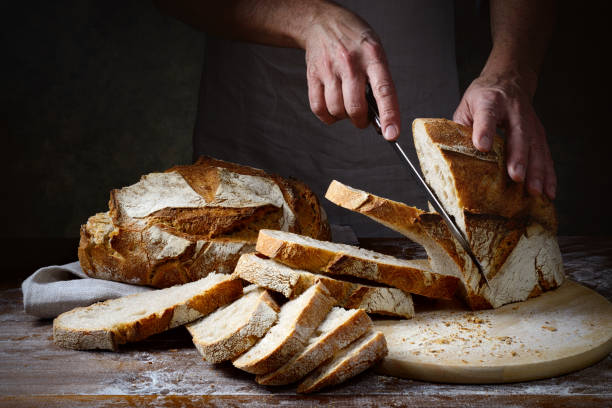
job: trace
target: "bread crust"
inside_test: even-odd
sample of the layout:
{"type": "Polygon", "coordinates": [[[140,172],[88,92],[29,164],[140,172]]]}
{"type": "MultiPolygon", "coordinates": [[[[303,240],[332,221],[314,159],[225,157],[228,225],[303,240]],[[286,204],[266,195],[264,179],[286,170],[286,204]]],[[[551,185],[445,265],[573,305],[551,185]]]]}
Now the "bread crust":
{"type": "MultiPolygon", "coordinates": [[[[270,350],[264,349],[265,354],[261,356],[253,356],[252,352],[258,347],[259,343],[244,354],[233,361],[234,366],[242,370],[253,374],[264,375],[277,369],[284,364],[294,355],[304,349],[311,334],[325,317],[335,303],[328,290],[321,282],[300,295],[310,297],[309,301],[299,313],[289,330],[283,337],[280,342],[272,342],[275,347],[270,350]]],[[[261,342],[272,334],[273,327],[260,341],[261,342]]],[[[280,314],[277,324],[282,323],[280,314]]],[[[286,307],[292,303],[286,303],[281,309],[286,307]]]]}
{"type": "Polygon", "coordinates": [[[331,232],[326,217],[314,193],[304,184],[298,181],[285,179],[253,168],[210,158],[201,157],[194,165],[176,166],[163,173],[153,173],[142,177],[136,185],[110,191],[109,212],[93,215],[82,228],[78,254],[82,268],[88,276],[104,279],[163,288],[200,279],[212,271],[231,274],[241,254],[252,251],[260,228],[285,229],[328,240],[331,232]],[[240,203],[240,197],[236,198],[233,194],[252,194],[241,190],[240,176],[256,177],[262,185],[276,192],[276,205],[256,197],[251,200],[258,205],[225,206],[224,196],[240,203]],[[164,197],[164,191],[171,192],[173,188],[185,195],[186,205],[181,205],[179,199],[165,198],[167,205],[156,205],[155,194],[164,197]],[[137,208],[139,197],[150,195],[142,204],[147,210],[137,208]],[[225,194],[217,204],[207,205],[215,202],[219,194],[225,194]],[[164,174],[173,176],[166,180],[164,174]]]}
{"type": "Polygon", "coordinates": [[[497,215],[506,218],[529,218],[556,233],[557,225],[556,213],[552,202],[542,195],[532,196],[526,190],[524,183],[515,183],[508,175],[506,168],[504,139],[495,134],[492,150],[485,153],[479,151],[472,145],[472,129],[468,127],[446,119],[438,118],[414,119],[412,127],[417,153],[421,159],[423,155],[418,142],[417,134],[422,128],[432,144],[439,149],[444,159],[449,165],[460,207],[473,214],[497,215]]]}
{"type": "Polygon", "coordinates": [[[321,273],[335,275],[349,275],[389,285],[400,289],[406,292],[418,294],[430,297],[451,299],[459,284],[458,277],[431,272],[414,267],[395,265],[382,262],[376,262],[344,253],[282,240],[267,234],[265,230],[261,230],[259,236],[256,247],[257,251],[275,260],[291,267],[321,273]]]}
{"type": "Polygon", "coordinates": [[[283,294],[284,296],[292,299],[300,295],[309,288],[319,282],[323,283],[337,301],[337,305],[349,309],[363,309],[368,313],[400,317],[408,319],[414,317],[414,308],[411,295],[397,288],[365,285],[333,278],[299,269],[294,269],[269,259],[263,259],[255,254],[245,254],[240,258],[234,272],[236,276],[249,282],[283,294]]]}
{"type": "MultiPolygon", "coordinates": [[[[116,351],[119,345],[129,342],[139,341],[150,336],[187,323],[208,314],[219,307],[233,301],[242,295],[242,285],[240,281],[229,277],[213,285],[202,292],[171,306],[121,324],[93,330],[67,326],[64,321],[72,315],[107,307],[117,303],[118,299],[113,299],[97,303],[87,307],[80,307],[64,313],[55,318],[53,324],[53,330],[54,342],[61,347],[75,349],[106,349],[116,351]]],[[[155,296],[154,291],[129,296],[155,296]]]]}
{"type": "Polygon", "coordinates": [[[331,361],[321,366],[306,378],[297,388],[297,393],[312,393],[326,387],[341,383],[349,378],[353,377],[369,368],[381,360],[388,354],[388,350],[385,337],[382,332],[370,332],[358,339],[353,343],[346,347],[346,349],[356,348],[347,355],[343,355],[342,350],[331,361]]]}
{"type": "Polygon", "coordinates": [[[481,262],[491,286],[483,279],[472,261],[452,235],[439,214],[426,212],[404,204],[383,198],[346,186],[334,180],[330,185],[326,197],[336,204],[365,215],[405,235],[414,241],[424,246],[430,258],[431,265],[434,270],[452,273],[461,278],[462,284],[458,293],[472,309],[477,310],[498,307],[508,302],[524,300],[537,293],[557,287],[563,282],[563,271],[562,262],[555,236],[550,230],[533,221],[520,217],[510,219],[495,215],[483,214],[474,214],[467,211],[463,212],[468,240],[476,256],[481,262]],[[510,276],[519,273],[529,278],[531,287],[513,288],[504,287],[511,281],[510,276]],[[541,245],[544,249],[539,252],[530,251],[530,262],[523,262],[519,268],[517,259],[526,256],[525,249],[532,245],[541,245]],[[544,264],[538,259],[548,259],[544,264]],[[546,273],[538,272],[545,269],[546,273]]]}
{"type": "MultiPolygon", "coordinates": [[[[201,320],[186,325],[187,329],[191,333],[193,342],[205,361],[212,363],[219,363],[223,361],[234,359],[254,345],[267,331],[276,321],[279,309],[278,305],[266,290],[256,289],[251,289],[259,292],[248,319],[244,324],[222,338],[215,339],[215,341],[205,341],[198,336],[199,325],[207,325],[214,314],[209,315],[201,320]]],[[[206,326],[206,329],[212,331],[217,329],[213,326],[206,326]]],[[[222,312],[222,310],[218,310],[214,313],[222,312]]],[[[231,307],[230,303],[225,307],[231,307]]],[[[234,301],[238,303],[241,299],[234,301]]]]}
{"type": "Polygon", "coordinates": [[[351,343],[372,328],[372,322],[368,315],[362,310],[358,309],[352,316],[334,329],[317,339],[316,343],[312,343],[301,353],[293,357],[289,362],[278,369],[264,376],[256,376],[256,382],[263,385],[286,385],[297,381],[329,359],[337,352],[351,343]]]}

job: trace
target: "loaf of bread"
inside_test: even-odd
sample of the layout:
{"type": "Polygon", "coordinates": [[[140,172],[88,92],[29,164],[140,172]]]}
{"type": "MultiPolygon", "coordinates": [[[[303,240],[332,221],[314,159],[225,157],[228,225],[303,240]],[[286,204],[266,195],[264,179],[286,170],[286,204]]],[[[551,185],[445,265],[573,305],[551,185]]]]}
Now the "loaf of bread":
{"type": "Polygon", "coordinates": [[[397,288],[367,285],[334,278],[289,267],[270,259],[265,259],[255,254],[243,254],[238,262],[234,274],[242,279],[273,291],[278,292],[289,298],[294,298],[300,295],[310,287],[320,282],[324,284],[337,301],[338,306],[350,309],[362,309],[368,313],[408,318],[412,318],[414,314],[414,308],[411,295],[397,288]]]}
{"type": "Polygon", "coordinates": [[[467,238],[474,253],[481,263],[489,283],[484,280],[470,258],[451,234],[439,214],[425,211],[346,186],[336,181],[331,182],[325,197],[340,206],[359,212],[403,234],[424,247],[429,257],[432,270],[439,273],[453,274],[462,280],[460,292],[472,309],[485,309],[523,300],[559,286],[564,278],[562,259],[556,238],[556,216],[552,203],[544,197],[532,197],[527,193],[523,184],[514,183],[506,173],[504,147],[501,139],[496,137],[493,150],[488,153],[478,152],[471,144],[471,129],[443,119],[416,119],[413,125],[415,144],[425,178],[449,213],[453,216],[467,238]]]}
{"type": "Polygon", "coordinates": [[[290,231],[322,239],[330,239],[330,231],[325,214],[313,192],[304,183],[268,174],[261,170],[209,158],[200,158],[194,165],[176,166],[164,172],[145,175],[134,185],[111,191],[108,212],[94,215],[81,228],[81,237],[78,254],[82,268],[86,274],[92,277],[163,288],[200,279],[212,271],[230,274],[241,254],[253,251],[259,229],[266,228],[290,231]]]}

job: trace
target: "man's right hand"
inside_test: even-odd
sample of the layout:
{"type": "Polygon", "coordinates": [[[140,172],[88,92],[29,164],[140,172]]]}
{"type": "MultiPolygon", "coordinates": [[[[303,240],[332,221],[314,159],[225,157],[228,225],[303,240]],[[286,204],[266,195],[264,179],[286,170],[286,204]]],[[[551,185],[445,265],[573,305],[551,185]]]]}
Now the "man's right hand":
{"type": "Polygon", "coordinates": [[[362,128],[368,125],[367,104],[365,98],[366,80],[370,83],[378,106],[384,137],[389,140],[396,140],[400,131],[400,116],[396,92],[391,77],[383,48],[376,34],[365,21],[353,13],[334,3],[324,0],[228,0],[224,1],[176,0],[155,0],[159,8],[195,27],[217,35],[263,44],[284,47],[300,47],[306,51],[307,74],[310,106],[315,115],[325,123],[330,124],[349,117],[356,126],[362,128]]]}
{"type": "Polygon", "coordinates": [[[325,8],[312,16],[312,22],[302,31],[298,43],[306,50],[307,76],[310,106],[314,114],[327,125],[349,117],[354,125],[361,129],[368,126],[368,107],[365,97],[366,81],[369,81],[378,106],[384,137],[388,140],[395,140],[399,135],[401,127],[398,99],[388,66],[384,50],[378,37],[371,27],[359,17],[346,9],[328,3],[325,8]]]}

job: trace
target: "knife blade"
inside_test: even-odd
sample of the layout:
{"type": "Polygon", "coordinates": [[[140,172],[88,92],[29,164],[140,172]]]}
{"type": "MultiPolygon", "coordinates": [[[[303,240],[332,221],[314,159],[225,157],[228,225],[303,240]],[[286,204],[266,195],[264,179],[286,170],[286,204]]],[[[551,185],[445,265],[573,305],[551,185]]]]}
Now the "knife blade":
{"type": "MultiPolygon", "coordinates": [[[[476,266],[482,278],[489,286],[489,281],[481,264],[473,252],[464,234],[458,227],[455,221],[444,208],[434,192],[420,174],[412,162],[397,141],[389,141],[394,150],[401,160],[409,170],[409,172],[436,211],[442,218],[446,224],[454,238],[457,240],[476,266]]],[[[368,83],[366,91],[366,98],[368,105],[368,112],[373,126],[377,133],[382,136],[381,124],[377,104],[372,92],[370,85],[368,83]]]]}

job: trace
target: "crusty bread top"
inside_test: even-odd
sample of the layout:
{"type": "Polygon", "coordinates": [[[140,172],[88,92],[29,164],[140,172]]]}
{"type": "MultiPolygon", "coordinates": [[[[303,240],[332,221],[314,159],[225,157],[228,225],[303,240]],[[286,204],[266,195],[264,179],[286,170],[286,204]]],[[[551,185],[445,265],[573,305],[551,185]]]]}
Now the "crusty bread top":
{"type": "Polygon", "coordinates": [[[515,183],[507,174],[504,140],[496,134],[491,152],[484,153],[477,150],[472,144],[472,128],[444,119],[415,119],[413,123],[413,134],[415,146],[422,170],[425,178],[443,204],[446,210],[454,216],[460,227],[466,226],[462,220],[465,211],[480,214],[496,215],[508,218],[522,217],[535,220],[555,233],[557,226],[556,214],[552,202],[542,195],[532,196],[527,192],[524,183],[515,183]]]}

